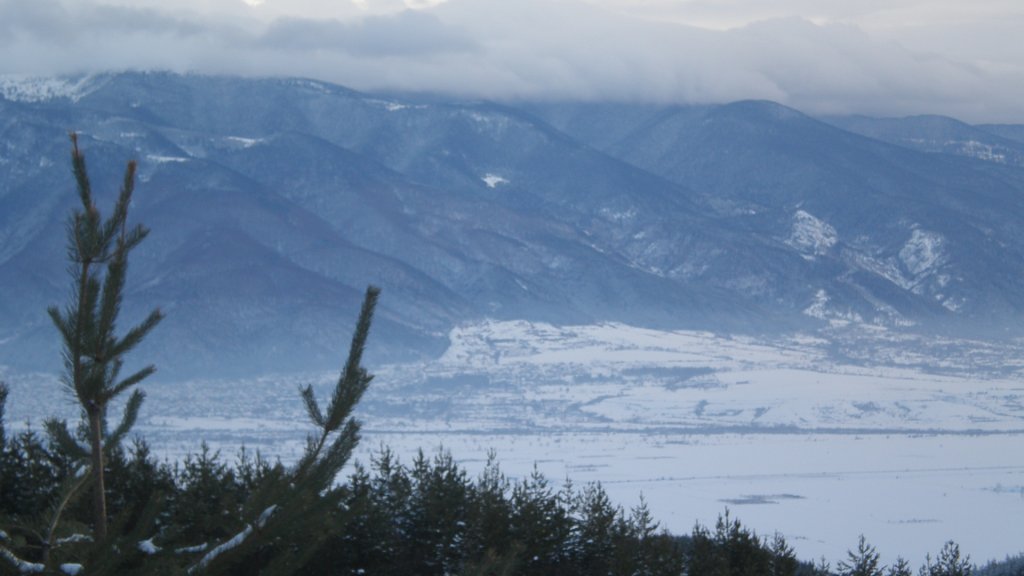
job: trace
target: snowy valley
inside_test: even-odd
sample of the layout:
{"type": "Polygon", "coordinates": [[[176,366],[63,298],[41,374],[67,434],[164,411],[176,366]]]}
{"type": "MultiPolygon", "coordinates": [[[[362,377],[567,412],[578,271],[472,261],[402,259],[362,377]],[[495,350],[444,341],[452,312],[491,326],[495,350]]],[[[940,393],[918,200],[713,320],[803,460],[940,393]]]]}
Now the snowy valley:
{"type": "MultiPolygon", "coordinates": [[[[627,510],[643,496],[665,528],[686,534],[696,522],[711,524],[726,510],[763,534],[781,531],[803,559],[840,560],[863,532],[888,562],[900,554],[916,563],[952,538],[979,563],[1021,552],[1016,524],[1024,511],[1024,465],[1017,456],[1024,450],[1024,344],[919,337],[871,328],[836,328],[827,333],[764,338],[691,331],[661,331],[616,324],[560,326],[522,321],[493,321],[461,326],[451,333],[451,347],[437,361],[371,366],[376,378],[359,410],[366,427],[358,459],[366,464],[381,444],[390,446],[408,462],[420,448],[429,454],[442,446],[474,474],[494,449],[506,474],[519,479],[537,468],[554,481],[599,482],[627,510]]],[[[198,451],[200,438],[231,460],[240,446],[291,462],[301,453],[306,433],[298,387],[310,383],[326,395],[336,375],[327,373],[216,381],[153,382],[137,429],[162,456],[173,459],[198,451]]],[[[13,399],[8,420],[16,425],[62,406],[73,417],[70,403],[55,377],[7,375],[13,399]]]]}

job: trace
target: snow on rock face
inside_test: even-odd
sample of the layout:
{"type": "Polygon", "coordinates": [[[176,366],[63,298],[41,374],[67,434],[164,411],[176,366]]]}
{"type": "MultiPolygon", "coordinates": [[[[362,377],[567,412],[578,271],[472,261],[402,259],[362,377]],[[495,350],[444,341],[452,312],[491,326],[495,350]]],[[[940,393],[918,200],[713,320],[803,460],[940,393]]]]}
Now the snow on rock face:
{"type": "Polygon", "coordinates": [[[944,248],[945,239],[939,234],[918,229],[914,229],[910,238],[899,253],[900,259],[912,275],[919,276],[932,271],[945,261],[944,248]]]}
{"type": "Polygon", "coordinates": [[[484,175],[481,179],[489,188],[495,188],[499,185],[510,183],[506,178],[490,173],[484,175]]]}
{"type": "Polygon", "coordinates": [[[834,227],[803,210],[798,210],[794,215],[790,237],[786,240],[787,244],[801,252],[807,258],[825,255],[838,241],[838,235],[834,227]]]}
{"type": "Polygon", "coordinates": [[[842,312],[829,307],[830,299],[825,289],[819,289],[816,294],[813,301],[808,307],[803,310],[804,315],[822,320],[828,320],[832,326],[843,326],[851,323],[858,324],[863,324],[864,320],[862,316],[853,311],[842,312]]]}
{"type": "Polygon", "coordinates": [[[824,289],[819,289],[815,296],[814,302],[803,311],[804,314],[808,316],[820,319],[825,319],[826,315],[826,306],[829,300],[827,293],[824,289]]]}
{"type": "Polygon", "coordinates": [[[973,140],[965,141],[952,141],[946,142],[947,146],[955,147],[961,155],[1001,164],[1007,163],[1007,156],[999,147],[973,140]]]}

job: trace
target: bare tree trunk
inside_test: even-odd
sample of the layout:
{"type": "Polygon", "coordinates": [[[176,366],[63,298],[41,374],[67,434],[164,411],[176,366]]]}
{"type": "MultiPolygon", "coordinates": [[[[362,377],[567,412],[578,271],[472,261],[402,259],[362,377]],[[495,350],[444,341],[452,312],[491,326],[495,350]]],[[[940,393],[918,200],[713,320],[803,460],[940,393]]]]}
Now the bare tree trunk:
{"type": "Polygon", "coordinates": [[[104,540],[107,534],[107,517],[105,493],[104,464],[102,436],[102,412],[96,408],[89,408],[89,418],[92,470],[94,495],[93,500],[95,526],[94,531],[94,540],[98,542],[104,540]]]}

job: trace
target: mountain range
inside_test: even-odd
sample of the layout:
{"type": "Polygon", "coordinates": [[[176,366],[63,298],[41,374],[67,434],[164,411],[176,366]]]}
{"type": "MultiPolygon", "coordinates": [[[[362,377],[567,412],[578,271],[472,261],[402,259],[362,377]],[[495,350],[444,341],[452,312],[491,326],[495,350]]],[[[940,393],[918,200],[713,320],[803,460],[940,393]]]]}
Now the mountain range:
{"type": "Polygon", "coordinates": [[[64,223],[77,200],[70,171],[68,131],[77,131],[101,206],[111,206],[127,159],[140,163],[132,217],[153,229],[130,263],[124,325],[160,306],[168,317],[133,357],[155,362],[167,374],[247,374],[329,368],[341,361],[365,285],[384,288],[370,360],[402,359],[439,353],[452,326],[482,318],[543,320],[562,324],[616,321],[648,326],[762,333],[851,323],[907,330],[948,330],[995,336],[1018,335],[1024,308],[1024,128],[1012,125],[972,126],[943,116],[884,119],[857,117],[814,118],[776,103],[757,101],[695,106],[607,103],[457,101],[434,96],[359,93],[336,85],[301,79],[256,79],[140,72],[44,79],[0,78],[0,364],[16,369],[57,370],[60,360],[58,337],[44,310],[68,298],[64,223]]]}

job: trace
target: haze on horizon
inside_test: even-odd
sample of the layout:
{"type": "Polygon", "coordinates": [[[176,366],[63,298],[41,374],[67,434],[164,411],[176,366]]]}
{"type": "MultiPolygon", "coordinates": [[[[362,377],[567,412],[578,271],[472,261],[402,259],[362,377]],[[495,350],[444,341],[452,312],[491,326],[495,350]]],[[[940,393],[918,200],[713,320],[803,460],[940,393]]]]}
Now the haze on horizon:
{"type": "Polygon", "coordinates": [[[322,0],[0,0],[0,75],[37,76],[128,70],[163,70],[255,76],[303,76],[366,90],[420,91],[505,101],[527,99],[711,103],[747,99],[769,99],[815,114],[862,114],[885,116],[940,113],[973,122],[1024,122],[1024,45],[1017,39],[1024,26],[1024,4],[1014,0],[980,0],[968,3],[951,0],[782,0],[770,3],[751,0],[322,0]]]}

